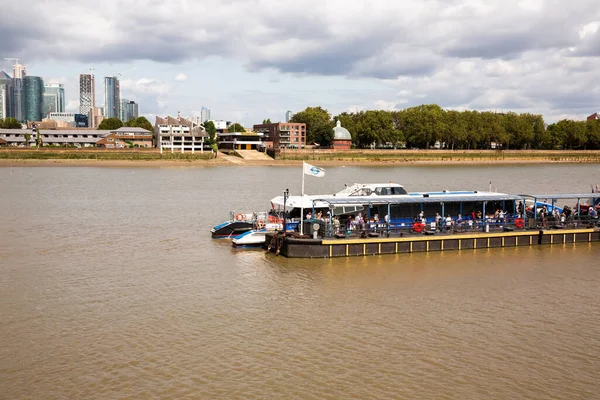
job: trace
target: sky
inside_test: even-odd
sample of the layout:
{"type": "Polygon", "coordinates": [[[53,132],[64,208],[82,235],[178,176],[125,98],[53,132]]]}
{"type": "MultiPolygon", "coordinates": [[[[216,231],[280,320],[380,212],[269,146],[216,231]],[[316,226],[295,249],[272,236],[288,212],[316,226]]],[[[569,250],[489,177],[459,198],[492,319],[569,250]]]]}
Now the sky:
{"type": "Polygon", "coordinates": [[[42,76],[45,81],[64,83],[68,111],[79,110],[79,74],[94,72],[96,79],[96,106],[103,105],[103,77],[120,74],[122,97],[139,103],[140,113],[153,121],[155,115],[199,116],[202,107],[210,108],[212,119],[236,121],[247,127],[266,119],[283,121],[287,110],[298,112],[309,106],[323,106],[333,115],[362,110],[396,110],[432,102],[444,108],[541,113],[549,123],[565,118],[580,120],[600,109],[600,7],[597,0],[404,0],[400,1],[276,0],[105,0],[101,4],[93,0],[13,1],[3,0],[0,33],[0,68],[12,74],[12,63],[4,57],[22,58],[29,75],[42,76]],[[22,9],[35,10],[27,15],[27,21],[5,16],[21,14],[22,9]]]}

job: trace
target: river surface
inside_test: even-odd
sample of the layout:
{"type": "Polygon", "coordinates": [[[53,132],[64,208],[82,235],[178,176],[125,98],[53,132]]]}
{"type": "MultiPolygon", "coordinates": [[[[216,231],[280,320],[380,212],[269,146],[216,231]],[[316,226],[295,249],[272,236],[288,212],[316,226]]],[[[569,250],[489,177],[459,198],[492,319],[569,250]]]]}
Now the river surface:
{"type": "MultiPolygon", "coordinates": [[[[235,251],[227,240],[211,240],[209,228],[227,218],[229,211],[267,210],[268,200],[289,188],[293,195],[300,193],[301,167],[231,167],[97,168],[80,167],[0,168],[0,399],[111,399],[115,398],[294,399],[591,399],[600,397],[600,244],[583,243],[548,246],[314,260],[287,259],[258,251],[235,251]]],[[[591,184],[600,183],[600,164],[581,165],[330,167],[323,178],[306,177],[306,193],[328,193],[340,190],[344,183],[393,181],[404,184],[408,191],[488,189],[511,193],[552,192],[588,192],[591,184]]]]}

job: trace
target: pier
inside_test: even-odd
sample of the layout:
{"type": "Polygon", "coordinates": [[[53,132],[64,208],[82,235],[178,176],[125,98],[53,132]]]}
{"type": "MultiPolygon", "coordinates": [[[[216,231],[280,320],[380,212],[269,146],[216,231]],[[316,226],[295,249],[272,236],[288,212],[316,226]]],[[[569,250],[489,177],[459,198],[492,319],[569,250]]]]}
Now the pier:
{"type": "Polygon", "coordinates": [[[295,258],[323,258],[425,252],[511,247],[596,242],[600,241],[600,228],[591,228],[560,230],[548,230],[512,232],[451,234],[381,238],[377,237],[359,238],[303,239],[275,234],[267,234],[265,244],[270,251],[286,257],[295,258]]]}

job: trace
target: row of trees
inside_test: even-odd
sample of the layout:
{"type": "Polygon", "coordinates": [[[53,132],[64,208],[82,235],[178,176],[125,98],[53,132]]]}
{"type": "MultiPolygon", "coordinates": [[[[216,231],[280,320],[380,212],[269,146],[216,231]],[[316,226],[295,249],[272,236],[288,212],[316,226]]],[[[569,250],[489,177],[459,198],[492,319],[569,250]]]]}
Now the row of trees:
{"type": "Polygon", "coordinates": [[[0,119],[0,129],[19,129],[23,126],[22,125],[17,119],[13,118],[6,118],[4,119],[0,119]]]}
{"type": "Polygon", "coordinates": [[[320,107],[309,107],[293,116],[292,122],[307,123],[307,143],[317,142],[322,146],[330,146],[333,141],[333,128],[338,120],[350,132],[354,147],[365,148],[373,145],[382,146],[429,148],[436,144],[449,149],[488,149],[492,148],[513,149],[600,149],[600,121],[584,121],[562,120],[547,127],[541,115],[527,114],[445,110],[437,105],[422,105],[398,111],[388,111],[378,110],[353,113],[343,113],[333,118],[327,110],[320,107]]]}
{"type": "Polygon", "coordinates": [[[99,125],[97,129],[100,130],[115,130],[120,128],[124,126],[129,127],[139,127],[147,130],[151,132],[155,132],[153,126],[146,118],[142,116],[135,119],[132,119],[124,123],[118,118],[115,117],[111,118],[103,119],[99,125]]]}

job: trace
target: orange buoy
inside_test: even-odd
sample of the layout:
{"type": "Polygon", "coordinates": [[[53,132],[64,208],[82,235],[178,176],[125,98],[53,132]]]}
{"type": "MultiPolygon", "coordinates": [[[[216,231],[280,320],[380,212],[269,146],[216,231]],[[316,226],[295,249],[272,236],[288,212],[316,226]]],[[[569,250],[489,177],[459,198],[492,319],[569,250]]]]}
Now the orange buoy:
{"type": "Polygon", "coordinates": [[[235,220],[238,221],[243,221],[245,218],[243,214],[238,214],[235,216],[235,220]]]}

